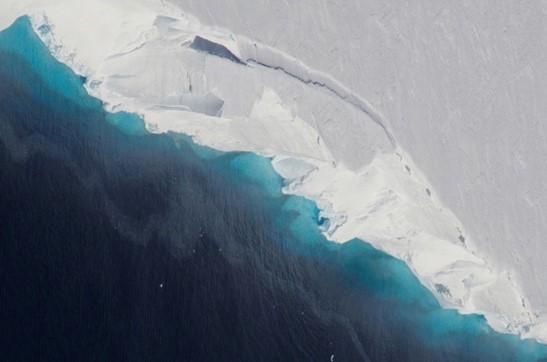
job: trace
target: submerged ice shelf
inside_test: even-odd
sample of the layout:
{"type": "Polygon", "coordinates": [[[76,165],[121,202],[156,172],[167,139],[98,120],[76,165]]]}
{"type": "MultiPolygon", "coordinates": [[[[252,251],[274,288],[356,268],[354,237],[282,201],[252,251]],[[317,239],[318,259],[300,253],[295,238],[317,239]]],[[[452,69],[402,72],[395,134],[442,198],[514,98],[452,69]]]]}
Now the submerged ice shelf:
{"type": "Polygon", "coordinates": [[[364,99],[328,74],[310,68],[300,61],[278,50],[222,29],[204,26],[194,17],[177,8],[153,1],[142,1],[128,10],[122,1],[111,3],[100,1],[85,2],[86,12],[65,1],[15,1],[7,6],[12,13],[2,15],[0,26],[5,27],[18,15],[31,14],[35,30],[56,57],[87,78],[87,87],[90,93],[105,102],[110,110],[130,111],[141,115],[151,132],[180,132],[192,136],[196,142],[225,151],[251,151],[271,158],[274,168],[286,181],[285,192],[306,197],[316,202],[326,222],[322,227],[329,239],[342,243],[355,238],[367,240],[376,247],[406,262],[424,285],[432,291],[444,306],[466,313],[482,313],[495,329],[547,342],[547,323],[532,309],[509,271],[489,263],[455,215],[442,205],[433,188],[409,156],[398,144],[387,123],[364,99]],[[351,153],[360,153],[362,162],[352,162],[351,153]],[[90,22],[98,26],[87,27],[90,22]]]}

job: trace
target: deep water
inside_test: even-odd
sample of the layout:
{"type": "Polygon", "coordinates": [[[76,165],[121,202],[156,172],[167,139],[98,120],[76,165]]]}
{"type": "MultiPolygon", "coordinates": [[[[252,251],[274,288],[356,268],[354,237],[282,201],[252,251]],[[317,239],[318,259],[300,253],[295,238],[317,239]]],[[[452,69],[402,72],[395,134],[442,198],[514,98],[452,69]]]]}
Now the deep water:
{"type": "Polygon", "coordinates": [[[182,135],[148,135],[141,120],[129,114],[107,114],[99,101],[86,95],[81,78],[54,60],[36,36],[26,18],[22,18],[0,34],[0,322],[0,353],[2,360],[107,361],[537,361],[547,356],[546,346],[492,331],[481,316],[465,316],[441,308],[431,293],[421,286],[405,264],[358,240],[341,245],[330,243],[320,234],[318,210],[311,201],[281,194],[282,181],[273,171],[268,160],[249,153],[221,153],[196,145],[182,135]]]}

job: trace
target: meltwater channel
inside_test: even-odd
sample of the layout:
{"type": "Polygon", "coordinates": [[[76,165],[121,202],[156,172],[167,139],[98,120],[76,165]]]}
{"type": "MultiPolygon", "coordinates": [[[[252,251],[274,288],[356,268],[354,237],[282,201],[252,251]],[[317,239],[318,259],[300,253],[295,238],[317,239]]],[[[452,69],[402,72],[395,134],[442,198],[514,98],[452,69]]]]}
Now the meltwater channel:
{"type": "Polygon", "coordinates": [[[272,169],[269,160],[250,153],[221,153],[195,144],[183,134],[148,135],[140,118],[126,113],[108,114],[100,101],[86,94],[82,79],[54,59],[35,34],[28,18],[21,18],[0,34],[0,315],[2,360],[8,360],[281,361],[538,361],[547,358],[547,346],[532,341],[494,332],[480,315],[463,316],[454,311],[442,309],[432,294],[421,285],[404,263],[357,239],[342,245],[327,241],[319,232],[319,213],[312,201],[282,194],[283,181],[272,169]]]}

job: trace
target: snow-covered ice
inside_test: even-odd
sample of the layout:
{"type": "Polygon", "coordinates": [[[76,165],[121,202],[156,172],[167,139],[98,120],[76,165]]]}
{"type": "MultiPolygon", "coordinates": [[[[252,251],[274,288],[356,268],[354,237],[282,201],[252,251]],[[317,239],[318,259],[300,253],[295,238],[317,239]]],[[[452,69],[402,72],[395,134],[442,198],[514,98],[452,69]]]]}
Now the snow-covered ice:
{"type": "MultiPolygon", "coordinates": [[[[104,101],[109,110],[125,110],[142,115],[150,132],[181,132],[191,135],[195,141],[221,150],[248,150],[271,158],[276,171],[288,181],[284,191],[315,200],[328,222],[322,227],[328,238],[339,243],[358,237],[403,260],[444,305],[468,313],[483,313],[494,328],[547,342],[546,291],[543,238],[547,225],[542,219],[547,194],[541,193],[542,155],[545,136],[539,117],[547,112],[541,105],[542,86],[535,79],[544,67],[535,67],[547,50],[519,46],[523,41],[516,41],[514,49],[494,36],[525,38],[541,27],[533,13],[517,14],[509,3],[492,9],[460,4],[420,1],[398,7],[378,1],[310,2],[266,2],[260,5],[237,0],[227,5],[221,1],[135,1],[1,0],[0,28],[6,28],[17,16],[29,14],[37,33],[58,59],[86,77],[88,92],[104,101]],[[486,10],[506,16],[506,22],[487,14],[486,10]]],[[[541,14],[542,6],[531,1],[529,6],[541,14]]]]}

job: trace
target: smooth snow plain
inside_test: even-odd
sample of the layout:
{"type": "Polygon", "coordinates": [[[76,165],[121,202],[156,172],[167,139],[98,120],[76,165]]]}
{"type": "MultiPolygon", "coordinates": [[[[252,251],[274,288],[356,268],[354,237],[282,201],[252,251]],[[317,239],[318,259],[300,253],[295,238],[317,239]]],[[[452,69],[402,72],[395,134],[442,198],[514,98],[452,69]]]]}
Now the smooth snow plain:
{"type": "MultiPolygon", "coordinates": [[[[357,15],[368,8],[357,1],[339,2],[336,9],[327,8],[326,2],[288,5],[277,2],[249,5],[236,1],[228,6],[220,1],[171,3],[152,0],[92,0],[77,3],[66,0],[1,0],[0,28],[6,28],[19,16],[30,15],[35,30],[56,57],[87,79],[86,86],[90,94],[102,100],[110,111],[130,111],[142,116],[150,132],[179,132],[191,135],[196,142],[224,151],[251,151],[270,158],[275,169],[286,181],[285,192],[314,199],[326,221],[321,227],[329,239],[340,243],[357,237],[404,261],[447,308],[455,308],[464,313],[483,313],[494,329],[547,342],[547,307],[535,299],[546,293],[537,282],[526,282],[528,263],[516,259],[504,260],[490,243],[493,237],[499,238],[499,248],[518,256],[525,252],[527,244],[501,237],[519,229],[519,218],[509,219],[513,211],[491,210],[504,204],[490,203],[490,194],[464,193],[471,176],[478,183],[491,181],[498,174],[462,173],[465,185],[438,175],[446,170],[446,151],[433,149],[431,138],[450,144],[448,130],[431,124],[446,103],[426,104],[420,87],[447,86],[432,78],[430,85],[413,84],[404,90],[405,82],[395,82],[397,89],[387,88],[381,96],[370,95],[371,90],[409,71],[393,65],[390,50],[399,46],[406,50],[408,37],[390,33],[404,26],[423,32],[416,12],[373,13],[377,25],[390,35],[390,42],[369,49],[363,45],[370,41],[369,26],[357,15]],[[482,213],[470,210],[471,219],[450,196],[454,191],[475,202],[480,199],[482,213]],[[490,219],[498,217],[505,214],[503,228],[485,237],[492,229],[490,219]],[[371,65],[383,65],[394,74],[370,74],[371,65]],[[343,56],[333,43],[349,49],[343,56]],[[412,107],[404,108],[409,99],[417,101],[412,107]],[[464,223],[451,211],[454,205],[464,223]],[[422,115],[426,121],[413,121],[422,115]],[[397,104],[397,97],[408,98],[397,104]],[[385,27],[392,21],[398,26],[385,27]],[[374,100],[375,108],[366,99],[374,100]]],[[[495,165],[489,144],[484,138],[492,135],[480,132],[472,137],[482,139],[488,152],[471,147],[462,151],[467,156],[452,161],[463,167],[479,168],[482,161],[495,165]]],[[[442,122],[464,116],[451,102],[442,122]]],[[[415,45],[412,62],[432,54],[415,45]]],[[[438,48],[438,67],[452,60],[443,58],[443,50],[438,48]]],[[[473,143],[460,138],[453,141],[457,147],[473,143]]],[[[451,12],[439,11],[437,19],[450,18],[451,12]]],[[[541,273],[542,263],[535,263],[533,271],[541,273]]],[[[445,28],[449,42],[452,28],[445,28]]],[[[440,92],[446,98],[451,92],[440,92]]]]}

